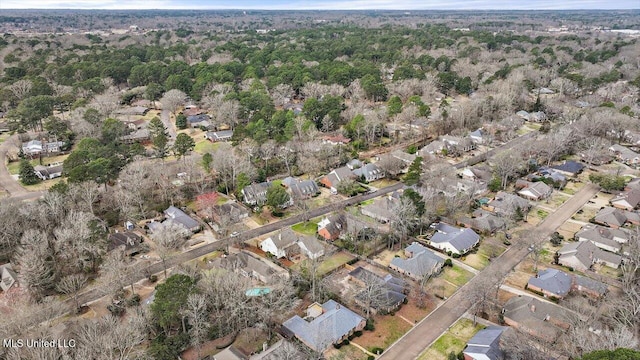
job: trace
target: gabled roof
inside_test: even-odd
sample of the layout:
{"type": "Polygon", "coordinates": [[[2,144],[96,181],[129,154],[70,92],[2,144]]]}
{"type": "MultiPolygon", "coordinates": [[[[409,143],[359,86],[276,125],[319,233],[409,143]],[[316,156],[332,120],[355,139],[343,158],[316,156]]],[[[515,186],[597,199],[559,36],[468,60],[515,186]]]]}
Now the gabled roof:
{"type": "Polygon", "coordinates": [[[190,123],[197,123],[205,121],[207,121],[211,118],[206,114],[199,114],[195,115],[187,116],[187,121],[190,123]]]}
{"type": "Polygon", "coordinates": [[[480,236],[471,229],[469,228],[460,228],[443,223],[439,223],[435,226],[436,232],[430,239],[432,243],[448,243],[460,252],[464,251],[472,247],[479,242],[480,236]]]}
{"type": "Polygon", "coordinates": [[[499,191],[496,195],[494,199],[490,203],[490,205],[497,209],[501,210],[502,212],[511,213],[515,211],[518,207],[523,210],[527,210],[531,207],[530,203],[526,200],[516,195],[504,192],[505,191],[499,191]]]}
{"type": "Polygon", "coordinates": [[[584,169],[584,165],[578,162],[569,160],[570,161],[565,161],[563,164],[551,166],[551,168],[561,171],[569,173],[574,174],[574,175],[579,173],[584,169]]]}
{"type": "Polygon", "coordinates": [[[626,191],[621,193],[617,196],[610,200],[610,204],[619,203],[628,203],[631,208],[637,207],[640,202],[640,190],[631,189],[633,190],[626,191]]]}
{"type": "Polygon", "coordinates": [[[517,193],[521,195],[526,195],[530,194],[534,197],[539,199],[548,196],[552,191],[551,187],[550,187],[541,181],[535,182],[529,182],[525,181],[520,183],[524,183],[524,188],[517,193]]]}
{"type": "Polygon", "coordinates": [[[266,201],[266,192],[270,186],[272,182],[263,182],[261,183],[255,183],[244,187],[242,191],[244,195],[246,202],[253,202],[266,201]]]}
{"type": "Polygon", "coordinates": [[[213,356],[213,360],[246,360],[248,356],[246,356],[237,349],[231,345],[213,356]]]}
{"type": "Polygon", "coordinates": [[[195,228],[200,226],[200,224],[181,210],[171,205],[165,212],[166,216],[177,223],[182,225],[188,230],[195,228]]]}
{"type": "Polygon", "coordinates": [[[410,245],[413,249],[413,256],[407,259],[403,259],[399,257],[394,257],[391,262],[391,264],[407,272],[417,276],[422,276],[431,273],[434,268],[440,267],[444,264],[444,260],[432,252],[432,251],[416,242],[415,242],[410,245]]]}
{"type": "Polygon", "coordinates": [[[530,296],[519,295],[508,300],[504,306],[504,317],[513,320],[530,331],[535,331],[545,337],[551,338],[555,338],[559,329],[547,320],[551,318],[558,320],[556,321],[564,322],[564,315],[566,310],[550,303],[542,301],[530,296]]]}
{"type": "Polygon", "coordinates": [[[128,250],[137,247],[142,241],[142,237],[137,234],[133,232],[120,232],[118,233],[114,233],[109,236],[109,242],[108,249],[109,251],[121,246],[125,246],[125,249],[128,250]]]}
{"type": "Polygon", "coordinates": [[[241,252],[236,254],[231,254],[224,258],[219,258],[218,263],[219,266],[225,269],[232,270],[240,269],[248,273],[255,272],[266,279],[267,279],[276,274],[275,270],[263,261],[254,257],[254,256],[245,252],[241,252]]]}
{"type": "Polygon", "coordinates": [[[331,236],[337,236],[347,229],[347,217],[343,214],[336,214],[324,219],[318,223],[319,230],[322,229],[326,229],[331,236]]]}
{"type": "Polygon", "coordinates": [[[608,286],[603,283],[583,276],[575,275],[574,278],[575,285],[582,287],[582,290],[587,289],[593,291],[601,296],[605,294],[608,290],[608,286]]]}
{"type": "Polygon", "coordinates": [[[365,205],[361,208],[363,212],[367,212],[372,214],[377,220],[388,221],[393,218],[393,207],[396,200],[386,196],[384,197],[376,198],[373,203],[365,205]]]}
{"type": "Polygon", "coordinates": [[[583,239],[597,244],[598,243],[603,244],[607,246],[616,248],[620,250],[622,244],[613,238],[621,239],[623,243],[626,238],[628,241],[628,234],[622,230],[609,228],[592,224],[588,224],[575,234],[575,237],[581,240],[583,239]]]}
{"type": "Polygon", "coordinates": [[[302,236],[299,238],[299,242],[301,242],[311,254],[318,254],[324,251],[324,248],[321,242],[316,239],[315,237],[309,236],[302,236]]]}
{"type": "MultiPolygon", "coordinates": [[[[366,269],[357,266],[357,268],[348,273],[351,277],[358,279],[366,284],[372,284],[376,283],[383,287],[384,289],[380,295],[382,297],[380,306],[375,306],[373,307],[382,308],[392,306],[404,301],[406,297],[403,293],[405,286],[404,281],[389,274],[383,278],[366,269]]],[[[367,301],[366,296],[366,290],[356,294],[356,299],[367,301]]]]}
{"type": "Polygon", "coordinates": [[[567,273],[554,269],[539,270],[536,277],[530,277],[528,284],[535,286],[543,290],[554,294],[559,297],[565,297],[570,291],[572,282],[571,278],[567,273]]]}
{"type": "Polygon", "coordinates": [[[595,220],[596,222],[608,225],[614,225],[619,227],[624,225],[628,219],[625,215],[621,210],[611,207],[605,207],[599,211],[595,216],[595,220]]]}
{"type": "Polygon", "coordinates": [[[305,197],[312,196],[319,192],[319,189],[315,181],[311,180],[306,180],[300,181],[296,180],[295,182],[291,182],[289,188],[294,198],[301,198],[305,197]]]}
{"type": "Polygon", "coordinates": [[[359,168],[353,170],[353,174],[357,177],[363,176],[366,178],[374,177],[381,173],[382,173],[382,171],[377,165],[370,163],[368,163],[359,168]]]}
{"type": "Polygon", "coordinates": [[[506,228],[506,222],[502,218],[481,209],[479,209],[473,212],[474,218],[464,217],[459,220],[459,223],[463,224],[477,230],[482,231],[494,232],[498,230],[506,228]]]}
{"type": "Polygon", "coordinates": [[[330,300],[322,305],[323,313],[311,321],[306,321],[297,315],[284,322],[283,327],[302,340],[308,346],[313,350],[322,352],[330,345],[340,340],[347,335],[366,319],[333,300],[330,300]]]}
{"type": "Polygon", "coordinates": [[[497,326],[490,326],[481,330],[467,342],[467,347],[462,352],[472,354],[482,354],[490,360],[497,360],[501,359],[505,356],[500,348],[500,337],[507,327],[497,326]]]}
{"type": "Polygon", "coordinates": [[[283,229],[274,236],[270,237],[275,246],[279,249],[283,249],[294,244],[298,241],[298,236],[292,229],[287,227],[283,229]]]}

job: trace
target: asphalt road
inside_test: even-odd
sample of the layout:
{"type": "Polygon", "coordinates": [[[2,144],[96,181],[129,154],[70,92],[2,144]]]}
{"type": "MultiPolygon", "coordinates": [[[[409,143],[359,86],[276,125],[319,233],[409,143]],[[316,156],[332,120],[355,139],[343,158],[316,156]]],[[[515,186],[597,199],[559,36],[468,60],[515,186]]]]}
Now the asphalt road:
{"type": "Polygon", "coordinates": [[[498,147],[496,147],[484,153],[479,154],[467,160],[461,162],[454,165],[458,170],[467,166],[471,166],[484,161],[487,159],[500,152],[511,149],[515,146],[523,141],[530,139],[534,137],[538,134],[536,131],[533,131],[513,139],[510,141],[498,147]]]}
{"type": "MultiPolygon", "coordinates": [[[[233,238],[229,237],[179,254],[166,260],[166,265],[168,269],[172,267],[205,255],[217,250],[225,249],[231,241],[237,242],[244,241],[287,227],[311,218],[318,217],[349,206],[401,189],[405,184],[398,183],[393,185],[379,189],[373,192],[352,197],[339,202],[323,206],[309,211],[308,214],[300,214],[272,223],[253,229],[245,231],[233,238]]],[[[164,266],[162,262],[158,262],[150,265],[139,274],[132,282],[136,282],[145,279],[147,274],[155,274],[164,271],[164,266]]],[[[80,303],[84,304],[98,299],[105,295],[98,290],[92,290],[79,295],[80,303]]],[[[67,302],[72,303],[69,299],[67,302]]]]}
{"type": "Polygon", "coordinates": [[[173,144],[177,136],[177,132],[175,127],[172,123],[170,119],[170,114],[171,114],[169,110],[162,110],[161,113],[161,119],[164,125],[167,129],[167,130],[169,137],[169,144],[173,144]]]}
{"type": "MultiPolygon", "coordinates": [[[[528,248],[532,243],[515,239],[513,245],[499,257],[495,259],[482,271],[462,287],[440,306],[426,317],[384,352],[379,359],[384,360],[416,360],[420,354],[463,315],[471,306],[470,294],[475,284],[482,284],[484,280],[497,274],[503,277],[529,254],[528,248]]],[[[550,235],[597,193],[599,189],[596,185],[587,184],[570,199],[553,213],[548,215],[543,221],[530,231],[543,236],[539,236],[541,242],[546,241],[550,235]]]]}

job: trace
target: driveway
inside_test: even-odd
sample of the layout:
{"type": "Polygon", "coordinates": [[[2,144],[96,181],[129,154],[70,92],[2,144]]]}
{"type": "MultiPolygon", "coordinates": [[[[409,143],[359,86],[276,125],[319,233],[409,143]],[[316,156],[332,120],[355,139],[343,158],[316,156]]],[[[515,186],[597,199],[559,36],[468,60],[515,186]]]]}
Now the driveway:
{"type": "MultiPolygon", "coordinates": [[[[523,241],[515,241],[513,245],[499,257],[493,260],[488,267],[477,275],[455,293],[446,301],[386,350],[379,359],[388,360],[412,360],[416,358],[469,309],[472,305],[471,292],[475,284],[481,283],[497,274],[503,277],[529,254],[528,247],[530,243],[523,241]]],[[[542,242],[546,241],[547,237],[568,219],[598,192],[599,188],[592,184],[588,184],[553,213],[548,216],[534,228],[529,231],[545,235],[540,237],[542,242]]]]}
{"type": "Polygon", "coordinates": [[[176,128],[172,122],[171,123],[170,114],[171,114],[169,110],[162,110],[161,115],[161,119],[163,123],[167,130],[169,137],[169,144],[173,144],[177,136],[177,133],[176,128]]]}
{"type": "Polygon", "coordinates": [[[31,193],[23,187],[20,184],[9,172],[7,166],[7,154],[9,150],[18,139],[18,135],[14,134],[3,142],[0,146],[0,186],[7,191],[12,198],[19,198],[30,195],[31,193]]]}

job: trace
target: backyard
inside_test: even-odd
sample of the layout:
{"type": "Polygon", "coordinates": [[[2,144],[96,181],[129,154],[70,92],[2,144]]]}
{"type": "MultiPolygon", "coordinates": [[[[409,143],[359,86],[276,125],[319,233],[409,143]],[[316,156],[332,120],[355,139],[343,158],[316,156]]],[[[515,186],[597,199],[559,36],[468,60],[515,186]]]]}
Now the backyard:
{"type": "MultiPolygon", "coordinates": [[[[344,265],[351,260],[354,259],[354,256],[344,251],[340,251],[326,258],[319,264],[317,272],[318,272],[318,275],[322,276],[344,265]]],[[[294,266],[294,270],[299,271],[307,266],[309,259],[302,261],[294,266]]]]}

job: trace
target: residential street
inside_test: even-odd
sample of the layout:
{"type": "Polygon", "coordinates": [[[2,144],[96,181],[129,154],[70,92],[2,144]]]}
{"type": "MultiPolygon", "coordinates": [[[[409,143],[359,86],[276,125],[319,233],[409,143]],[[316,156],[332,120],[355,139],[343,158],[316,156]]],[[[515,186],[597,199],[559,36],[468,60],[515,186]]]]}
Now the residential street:
{"type": "MultiPolygon", "coordinates": [[[[383,353],[379,359],[388,360],[411,360],[415,359],[446,330],[471,307],[470,292],[474,284],[479,283],[496,273],[504,276],[529,254],[528,248],[530,243],[514,239],[514,244],[504,253],[499,257],[493,260],[491,264],[462,287],[439,307],[425,318],[383,353]]],[[[597,193],[599,189],[595,184],[587,184],[553,214],[549,214],[541,223],[531,230],[539,234],[543,234],[542,241],[546,241],[548,236],[559,227],[597,193]]]]}
{"type": "Polygon", "coordinates": [[[170,119],[170,114],[171,114],[169,110],[162,110],[161,115],[161,119],[164,125],[167,129],[167,130],[169,137],[169,144],[173,144],[177,136],[177,132],[175,127],[172,123],[170,119]]]}
{"type": "MultiPolygon", "coordinates": [[[[402,183],[398,183],[393,185],[383,188],[371,193],[360,195],[343,200],[339,202],[323,206],[309,211],[308,215],[302,214],[296,215],[285,219],[243,232],[239,236],[232,238],[225,238],[213,243],[207,244],[182,253],[170,258],[166,262],[167,268],[169,268],[205,255],[217,250],[225,249],[228,243],[232,241],[236,243],[254,238],[295,224],[305,220],[303,218],[312,218],[324,215],[343,208],[401,189],[405,185],[402,183]]],[[[149,266],[137,276],[133,283],[147,278],[147,274],[153,274],[162,272],[165,269],[160,261],[149,266]]],[[[87,303],[98,299],[104,295],[95,289],[84,293],[79,296],[80,303],[87,303]]],[[[71,299],[66,302],[72,303],[71,299]]]]}

